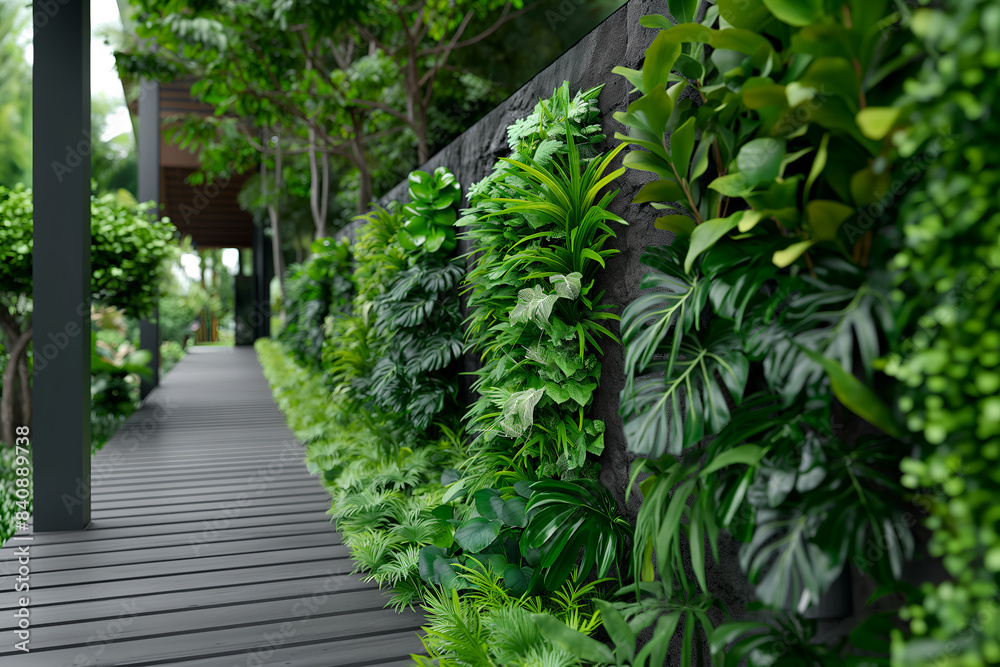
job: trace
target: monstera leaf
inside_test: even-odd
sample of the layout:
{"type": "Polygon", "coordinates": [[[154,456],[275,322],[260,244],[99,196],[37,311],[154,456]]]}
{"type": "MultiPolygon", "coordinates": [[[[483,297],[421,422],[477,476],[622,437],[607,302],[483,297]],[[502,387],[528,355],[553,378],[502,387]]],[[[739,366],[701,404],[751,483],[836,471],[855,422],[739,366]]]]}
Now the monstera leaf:
{"type": "Polygon", "coordinates": [[[531,484],[532,494],[526,506],[529,517],[521,545],[522,550],[538,548],[541,556],[539,572],[546,590],[557,591],[578,562],[578,555],[583,552],[578,569],[579,579],[583,580],[595,566],[598,578],[608,573],[632,532],[631,526],[617,513],[615,502],[606,489],[594,480],[580,479],[571,481],[544,480],[531,484]]]}
{"type": "Polygon", "coordinates": [[[822,517],[818,507],[802,504],[795,504],[776,509],[758,508],[756,516],[757,525],[752,540],[740,549],[740,565],[755,585],[758,597],[766,604],[781,608],[794,609],[801,613],[814,604],[841,573],[843,565],[814,542],[822,517]]]}
{"type": "Polygon", "coordinates": [[[649,375],[635,379],[622,390],[620,411],[625,422],[624,430],[629,450],[639,455],[658,457],[667,451],[676,454],[700,441],[706,435],[717,433],[730,421],[729,400],[739,406],[742,400],[749,370],[749,362],[742,350],[742,340],[727,324],[719,322],[704,339],[692,334],[683,337],[670,353],[677,357],[653,361],[644,369],[649,375]]]}

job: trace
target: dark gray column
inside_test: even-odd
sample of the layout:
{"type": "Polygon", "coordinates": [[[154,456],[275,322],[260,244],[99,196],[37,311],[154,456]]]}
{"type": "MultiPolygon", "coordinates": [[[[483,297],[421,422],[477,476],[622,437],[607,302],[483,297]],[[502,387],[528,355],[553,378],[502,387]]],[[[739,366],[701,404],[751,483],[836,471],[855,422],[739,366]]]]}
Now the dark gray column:
{"type": "MultiPolygon", "coordinates": [[[[138,128],[138,198],[140,202],[153,201],[159,203],[159,92],[158,83],[154,81],[142,80],[140,84],[140,93],[138,103],[139,119],[138,128]]],[[[157,307],[149,318],[140,321],[140,348],[151,352],[152,356],[151,366],[152,376],[148,379],[142,377],[140,387],[140,397],[144,399],[152,389],[158,386],[160,369],[158,311],[157,307]]],[[[158,217],[158,209],[154,209],[154,215],[158,217]]]]}
{"type": "Polygon", "coordinates": [[[255,225],[254,229],[252,255],[253,265],[254,288],[253,311],[251,318],[254,328],[254,341],[258,338],[267,338],[270,334],[270,281],[273,276],[273,261],[269,239],[265,236],[261,225],[255,225]]]}
{"type": "Polygon", "coordinates": [[[90,0],[77,1],[34,6],[33,123],[33,199],[34,203],[33,290],[34,372],[33,383],[34,411],[32,442],[34,449],[34,531],[83,530],[90,521],[90,173],[90,0]]]}

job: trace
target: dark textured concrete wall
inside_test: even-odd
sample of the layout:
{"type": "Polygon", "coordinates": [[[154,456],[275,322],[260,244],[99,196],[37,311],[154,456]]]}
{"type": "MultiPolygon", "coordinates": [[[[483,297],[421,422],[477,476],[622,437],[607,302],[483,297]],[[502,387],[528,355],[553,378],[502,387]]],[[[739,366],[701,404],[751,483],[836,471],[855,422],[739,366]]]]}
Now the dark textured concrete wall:
{"type": "MultiPolygon", "coordinates": [[[[611,148],[619,144],[613,135],[626,129],[611,117],[628,106],[631,87],[624,78],[611,73],[616,65],[640,69],[645,50],[658,31],[639,26],[640,17],[655,13],[669,16],[666,0],[631,0],[582,40],[578,44],[419,168],[429,172],[442,165],[454,173],[464,189],[487,175],[499,156],[507,156],[506,127],[530,113],[539,99],[546,98],[564,81],[569,81],[571,92],[604,84],[599,99],[602,126],[608,138],[603,147],[611,148]]],[[[610,209],[630,223],[615,230],[618,236],[613,246],[621,252],[611,259],[596,285],[605,291],[605,302],[623,307],[638,296],[640,279],[648,270],[639,260],[647,246],[669,243],[673,235],[653,228],[655,213],[648,205],[630,204],[634,194],[653,174],[629,170],[615,184],[621,190],[610,209]]],[[[612,491],[626,515],[633,521],[642,498],[635,487],[627,504],[624,499],[633,457],[628,454],[618,411],[620,391],[624,384],[623,353],[621,346],[610,342],[606,347],[600,387],[596,393],[592,416],[606,421],[605,450],[601,458],[601,481],[612,491]]],[[[737,615],[752,595],[752,589],[739,568],[736,545],[724,536],[720,541],[720,564],[709,563],[707,575],[713,592],[737,615]]],[[[380,202],[408,201],[406,181],[387,192],[380,202]]],[[[342,232],[353,239],[356,223],[342,232]]],[[[464,253],[469,247],[459,246],[459,252],[464,253]]],[[[619,167],[624,151],[614,166],[619,167]]],[[[618,335],[617,325],[610,327],[618,335]]]]}

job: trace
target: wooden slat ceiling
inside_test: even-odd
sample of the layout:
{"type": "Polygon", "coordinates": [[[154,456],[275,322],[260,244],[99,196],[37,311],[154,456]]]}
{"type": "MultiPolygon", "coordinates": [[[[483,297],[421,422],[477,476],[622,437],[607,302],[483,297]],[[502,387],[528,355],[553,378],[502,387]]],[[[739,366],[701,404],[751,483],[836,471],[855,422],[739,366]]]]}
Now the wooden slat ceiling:
{"type": "Polygon", "coordinates": [[[251,215],[240,208],[236,197],[249,175],[235,176],[226,184],[192,186],[186,180],[198,167],[197,155],[165,141],[162,130],[164,122],[177,115],[195,113],[210,116],[214,111],[211,106],[192,99],[190,91],[193,80],[184,80],[160,85],[159,116],[161,120],[160,173],[160,190],[161,212],[170,218],[183,236],[189,235],[199,248],[252,247],[253,220],[251,215]]]}
{"type": "Polygon", "coordinates": [[[182,236],[190,235],[200,248],[236,247],[243,248],[252,246],[253,222],[249,213],[240,209],[236,197],[249,175],[240,175],[232,178],[224,185],[218,182],[214,184],[193,186],[186,181],[195,170],[188,167],[161,167],[161,212],[169,217],[182,236]]]}

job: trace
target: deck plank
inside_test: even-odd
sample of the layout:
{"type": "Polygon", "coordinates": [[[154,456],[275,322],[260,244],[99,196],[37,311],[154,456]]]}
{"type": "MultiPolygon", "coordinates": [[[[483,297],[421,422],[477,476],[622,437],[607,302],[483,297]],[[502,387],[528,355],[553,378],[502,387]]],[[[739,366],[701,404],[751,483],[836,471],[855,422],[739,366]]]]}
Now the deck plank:
{"type": "Polygon", "coordinates": [[[250,348],[194,348],[94,459],[92,470],[92,525],[85,531],[37,534],[29,541],[11,540],[0,552],[0,661],[5,667],[80,664],[133,667],[173,664],[195,667],[271,664],[292,667],[325,667],[410,664],[409,654],[423,651],[417,631],[425,619],[419,612],[385,609],[390,595],[354,572],[355,566],[328,518],[329,499],[317,477],[309,475],[303,462],[305,451],[287,428],[250,348]],[[28,544],[31,550],[31,654],[15,651],[12,614],[22,594],[12,590],[17,569],[16,547],[28,544]]]}

